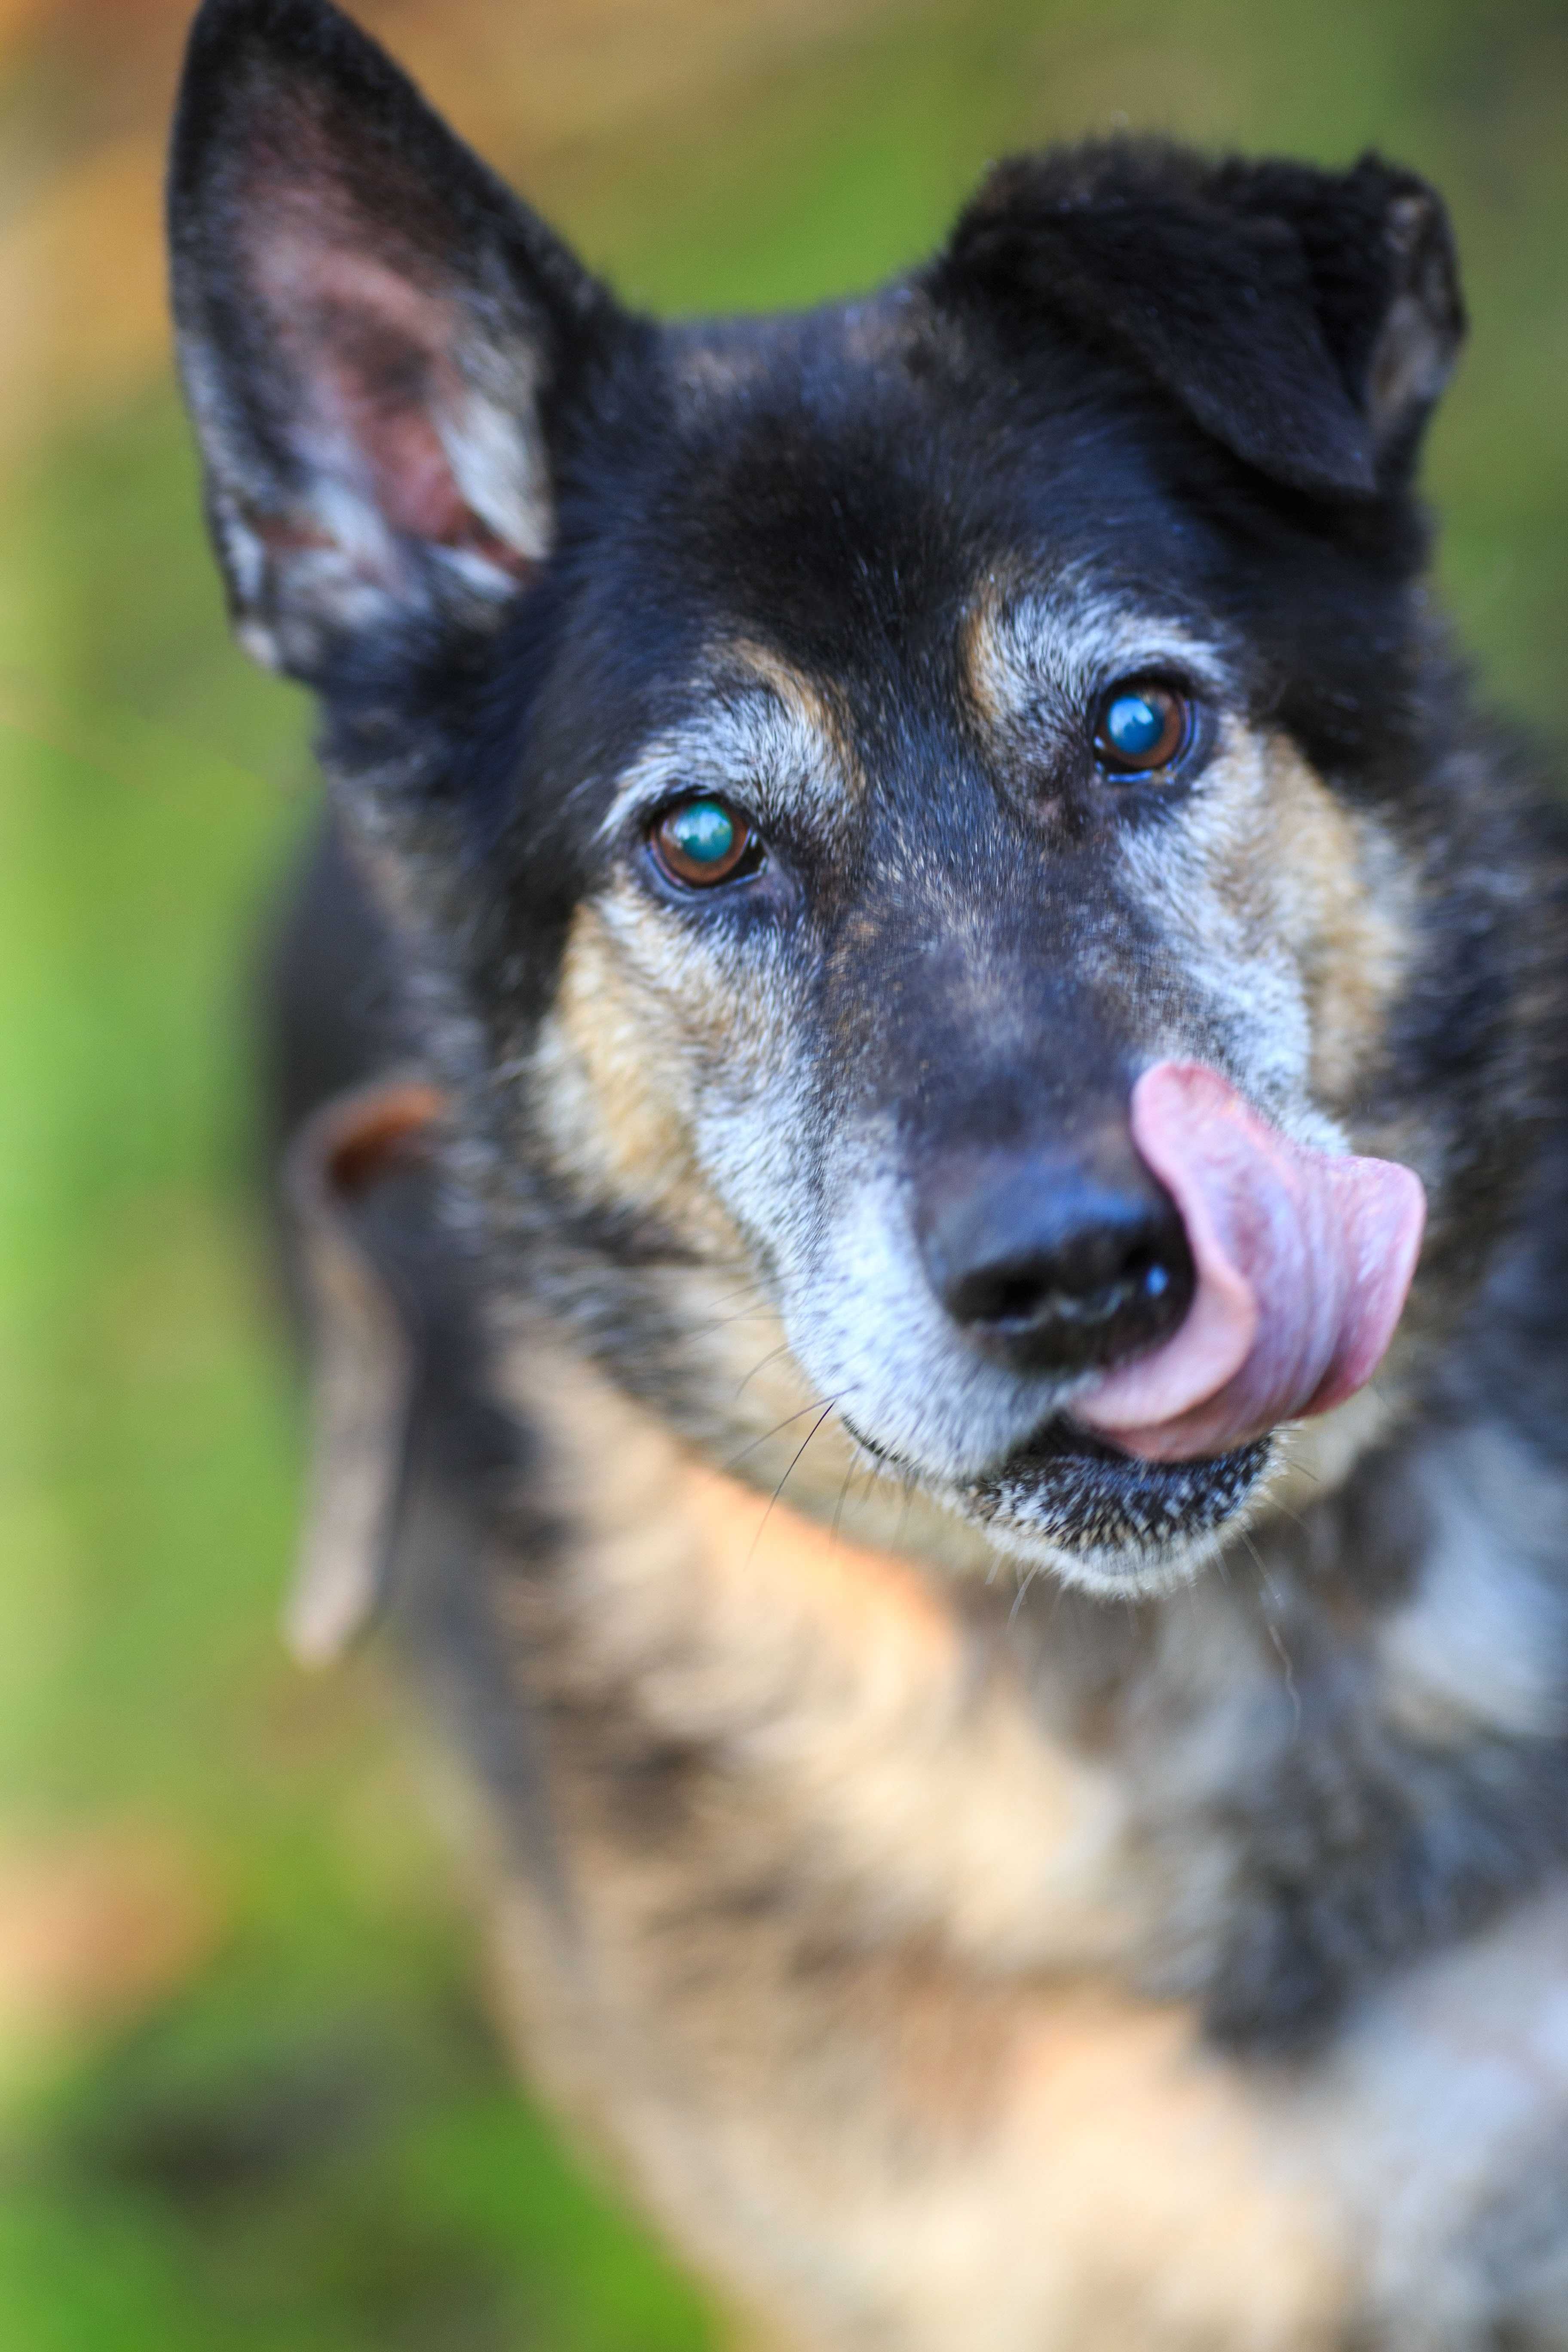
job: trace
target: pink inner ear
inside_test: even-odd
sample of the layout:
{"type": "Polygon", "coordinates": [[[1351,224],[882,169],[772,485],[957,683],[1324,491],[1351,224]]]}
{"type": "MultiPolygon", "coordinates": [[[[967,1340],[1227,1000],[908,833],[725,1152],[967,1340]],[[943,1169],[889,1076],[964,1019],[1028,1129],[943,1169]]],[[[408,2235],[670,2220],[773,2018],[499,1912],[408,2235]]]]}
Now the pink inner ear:
{"type": "Polygon", "coordinates": [[[460,417],[465,387],[449,353],[461,326],[457,303],[373,257],[296,234],[270,239],[260,256],[262,289],[330,439],[346,446],[347,459],[392,532],[476,554],[520,579],[532,568],[525,553],[499,536],[464,499],[436,422],[437,416],[460,417]]]}
{"type": "MultiPolygon", "coordinates": [[[[520,577],[530,566],[521,551],[503,541],[464,501],[427,404],[395,404],[380,383],[341,363],[334,371],[338,402],[347,431],[367,464],[377,506],[391,528],[398,534],[477,553],[520,577]]],[[[454,373],[438,360],[429,364],[426,383],[454,373]]]]}

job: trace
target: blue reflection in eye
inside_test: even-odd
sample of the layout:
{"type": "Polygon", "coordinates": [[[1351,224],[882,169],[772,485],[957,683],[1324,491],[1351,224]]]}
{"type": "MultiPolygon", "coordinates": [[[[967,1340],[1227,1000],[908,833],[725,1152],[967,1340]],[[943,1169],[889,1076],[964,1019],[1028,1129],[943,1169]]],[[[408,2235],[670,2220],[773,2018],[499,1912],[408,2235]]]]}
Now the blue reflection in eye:
{"type": "Polygon", "coordinates": [[[1112,751],[1131,762],[1146,760],[1160,748],[1169,728],[1170,711],[1142,693],[1131,692],[1118,696],[1107,708],[1103,722],[1103,732],[1112,751]]]}
{"type": "Polygon", "coordinates": [[[663,819],[663,831],[669,845],[680,855],[699,866],[717,865],[728,857],[736,845],[737,830],[734,819],[719,801],[709,799],[696,799],[682,803],[663,819]]]}

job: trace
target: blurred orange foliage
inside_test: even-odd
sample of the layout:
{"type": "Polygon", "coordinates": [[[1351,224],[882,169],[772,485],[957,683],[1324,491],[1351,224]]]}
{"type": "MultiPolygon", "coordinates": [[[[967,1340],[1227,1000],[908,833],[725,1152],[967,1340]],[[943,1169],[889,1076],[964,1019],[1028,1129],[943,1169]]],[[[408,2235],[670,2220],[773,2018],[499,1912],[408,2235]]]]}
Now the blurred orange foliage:
{"type": "Polygon", "coordinates": [[[218,1937],[218,1911],[188,1851],[165,1831],[123,1823],[100,1828],[67,1843],[0,1848],[0,2048],[124,2021],[184,1982],[211,1955],[218,1937]]]}

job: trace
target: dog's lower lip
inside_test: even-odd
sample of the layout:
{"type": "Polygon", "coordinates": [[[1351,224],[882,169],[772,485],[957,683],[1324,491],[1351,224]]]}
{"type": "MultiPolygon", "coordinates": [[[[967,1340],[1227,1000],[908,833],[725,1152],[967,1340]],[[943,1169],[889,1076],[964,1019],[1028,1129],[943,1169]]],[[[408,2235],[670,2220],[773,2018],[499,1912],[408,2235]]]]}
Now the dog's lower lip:
{"type": "MultiPolygon", "coordinates": [[[[963,1483],[983,1485],[1031,1467],[1069,1459],[1121,1466],[1144,1474],[1160,1471],[1164,1465],[1132,1461],[1126,1454],[1055,1412],[1003,1455],[963,1483]]],[[[840,1413],[841,1423],[857,1444],[879,1461],[896,1464],[902,1459],[895,1451],[862,1432],[848,1415],[840,1413]]]]}
{"type": "MultiPolygon", "coordinates": [[[[1067,1422],[1060,1414],[1052,1414],[1006,1454],[960,1483],[979,1484],[1012,1474],[1034,1462],[1043,1463],[1073,1455],[1113,1464],[1126,1459],[1116,1449],[1067,1422]]],[[[848,1415],[840,1412],[840,1420],[847,1433],[866,1453],[881,1462],[897,1465],[905,1459],[895,1451],[862,1432],[848,1415]]]]}
{"type": "Polygon", "coordinates": [[[1052,1413],[987,1473],[991,1475],[1004,1475],[1031,1462],[1046,1462],[1072,1456],[1112,1463],[1127,1460],[1116,1448],[1058,1413],[1052,1413]]]}
{"type": "Polygon", "coordinates": [[[1170,1465],[1131,1455],[1058,1412],[1047,1416],[1037,1428],[973,1483],[984,1486],[1061,1463],[1093,1464],[1123,1475],[1141,1487],[1159,1487],[1170,1474],[1173,1483],[1186,1483],[1192,1475],[1211,1467],[1222,1475],[1253,1446],[1238,1447],[1211,1457],[1207,1462],[1197,1460],[1170,1465]]]}

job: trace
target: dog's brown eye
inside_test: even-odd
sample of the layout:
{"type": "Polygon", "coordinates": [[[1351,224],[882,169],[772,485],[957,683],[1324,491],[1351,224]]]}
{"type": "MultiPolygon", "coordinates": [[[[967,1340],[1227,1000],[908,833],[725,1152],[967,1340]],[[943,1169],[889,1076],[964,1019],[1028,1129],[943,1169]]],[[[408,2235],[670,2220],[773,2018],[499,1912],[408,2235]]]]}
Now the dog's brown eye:
{"type": "Polygon", "coordinates": [[[1133,680],[1113,688],[1101,703],[1094,740],[1096,754],[1103,769],[1118,777],[1146,774],[1170,766],[1186,747],[1191,732],[1191,708],[1185,698],[1173,688],[1151,680],[1133,680]]]}
{"type": "Polygon", "coordinates": [[[656,862],[668,878],[688,887],[705,887],[729,879],[761,862],[761,844],[742,817],[716,797],[700,796],[676,803],[658,816],[647,837],[656,862]]]}

